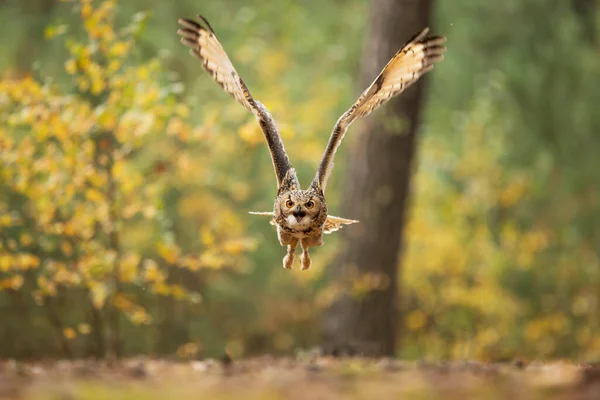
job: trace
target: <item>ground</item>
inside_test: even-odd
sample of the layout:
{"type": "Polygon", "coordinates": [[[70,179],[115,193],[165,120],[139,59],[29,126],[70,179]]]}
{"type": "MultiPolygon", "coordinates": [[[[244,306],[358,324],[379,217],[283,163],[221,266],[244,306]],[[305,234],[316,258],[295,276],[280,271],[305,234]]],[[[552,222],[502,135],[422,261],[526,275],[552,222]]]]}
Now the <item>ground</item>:
{"type": "Polygon", "coordinates": [[[92,361],[67,361],[28,363],[0,360],[0,399],[56,399],[65,400],[88,399],[208,399],[221,400],[244,399],[255,400],[302,399],[376,399],[380,398],[411,399],[528,399],[600,399],[600,365],[578,364],[568,362],[536,363],[527,364],[520,362],[493,364],[473,362],[430,363],[424,362],[409,362],[387,359],[362,359],[356,358],[338,359],[318,357],[305,359],[279,358],[266,356],[240,361],[224,361],[210,360],[181,362],[146,359],[129,359],[113,365],[92,361]]]}

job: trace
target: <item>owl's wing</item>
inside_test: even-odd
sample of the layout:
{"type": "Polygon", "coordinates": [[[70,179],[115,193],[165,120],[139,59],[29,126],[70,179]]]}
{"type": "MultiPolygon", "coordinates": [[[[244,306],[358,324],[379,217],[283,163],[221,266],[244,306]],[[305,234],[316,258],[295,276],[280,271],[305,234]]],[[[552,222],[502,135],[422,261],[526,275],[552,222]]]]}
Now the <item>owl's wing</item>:
{"type": "Polygon", "coordinates": [[[218,40],[212,28],[206,19],[198,14],[199,22],[182,18],[177,21],[184,27],[176,31],[181,37],[181,42],[191,48],[190,53],[202,61],[202,66],[225,91],[232,96],[248,110],[255,115],[261,127],[269,148],[278,184],[280,186],[287,172],[291,169],[291,165],[275,122],[270,113],[264,105],[253,98],[247,86],[238,74],[224,49],[218,40]]]}
{"type": "Polygon", "coordinates": [[[324,232],[325,234],[329,234],[336,231],[341,229],[345,225],[352,224],[360,222],[356,220],[346,219],[339,217],[332,216],[328,216],[325,223],[324,232]]]}
{"type": "Polygon", "coordinates": [[[274,217],[274,213],[272,211],[270,212],[249,212],[249,214],[256,215],[270,216],[272,219],[270,220],[270,224],[272,225],[276,225],[274,217]]]}
{"type": "Polygon", "coordinates": [[[424,74],[432,69],[434,63],[443,59],[445,38],[440,36],[427,36],[429,29],[425,28],[406,43],[388,63],[372,84],[362,93],[358,99],[338,120],[334,128],[312,185],[320,188],[324,193],[329,175],[333,167],[333,158],[336,151],[341,142],[348,127],[357,118],[366,116],[393,97],[399,94],[416,81],[424,74]]]}

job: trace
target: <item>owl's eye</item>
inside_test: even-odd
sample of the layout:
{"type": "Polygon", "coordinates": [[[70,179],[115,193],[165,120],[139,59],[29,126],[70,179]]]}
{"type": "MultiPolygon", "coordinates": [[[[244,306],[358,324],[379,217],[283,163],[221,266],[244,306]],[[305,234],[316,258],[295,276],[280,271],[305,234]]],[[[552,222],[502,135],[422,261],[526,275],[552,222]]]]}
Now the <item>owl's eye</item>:
{"type": "Polygon", "coordinates": [[[305,207],[308,209],[312,209],[314,207],[315,203],[311,200],[306,203],[305,202],[305,207]]]}
{"type": "Polygon", "coordinates": [[[285,204],[287,208],[292,208],[294,206],[294,202],[290,199],[286,200],[285,204]]]}

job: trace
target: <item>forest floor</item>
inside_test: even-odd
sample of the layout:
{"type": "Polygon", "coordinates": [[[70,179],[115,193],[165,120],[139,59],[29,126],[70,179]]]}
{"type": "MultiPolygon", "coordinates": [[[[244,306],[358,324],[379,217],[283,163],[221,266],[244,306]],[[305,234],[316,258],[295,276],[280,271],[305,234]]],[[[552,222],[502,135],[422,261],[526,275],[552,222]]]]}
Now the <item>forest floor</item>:
{"type": "Polygon", "coordinates": [[[58,399],[63,400],[94,399],[210,399],[219,400],[242,399],[256,400],[301,399],[376,399],[380,398],[411,399],[545,399],[600,399],[600,365],[578,364],[563,362],[525,364],[521,363],[492,364],[473,362],[433,363],[351,358],[346,359],[316,358],[308,360],[268,357],[262,357],[232,362],[224,362],[212,360],[183,362],[145,359],[130,359],[113,366],[91,361],[64,361],[40,363],[19,363],[12,361],[0,361],[0,399],[58,399]]]}

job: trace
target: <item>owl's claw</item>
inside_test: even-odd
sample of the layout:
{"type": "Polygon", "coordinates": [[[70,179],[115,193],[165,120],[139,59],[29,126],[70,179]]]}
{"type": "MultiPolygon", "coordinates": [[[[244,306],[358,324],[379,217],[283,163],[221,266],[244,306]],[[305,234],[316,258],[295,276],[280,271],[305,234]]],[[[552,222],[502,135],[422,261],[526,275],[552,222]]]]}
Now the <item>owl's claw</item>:
{"type": "Polygon", "coordinates": [[[302,254],[301,257],[301,269],[303,270],[307,270],[309,269],[311,265],[311,260],[308,251],[305,250],[302,254]]]}
{"type": "Polygon", "coordinates": [[[287,248],[287,253],[285,257],[284,255],[283,262],[283,267],[287,269],[292,269],[292,267],[294,260],[294,254],[299,240],[294,238],[290,243],[287,248]]]}
{"type": "Polygon", "coordinates": [[[286,269],[292,269],[292,267],[294,259],[294,254],[292,253],[288,253],[283,259],[283,267],[286,269]]]}

